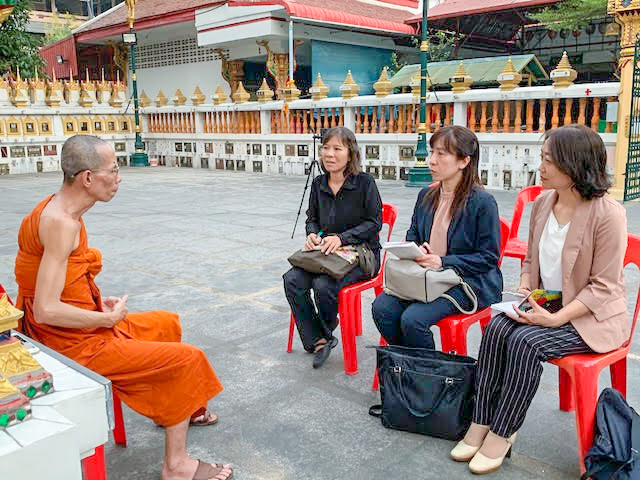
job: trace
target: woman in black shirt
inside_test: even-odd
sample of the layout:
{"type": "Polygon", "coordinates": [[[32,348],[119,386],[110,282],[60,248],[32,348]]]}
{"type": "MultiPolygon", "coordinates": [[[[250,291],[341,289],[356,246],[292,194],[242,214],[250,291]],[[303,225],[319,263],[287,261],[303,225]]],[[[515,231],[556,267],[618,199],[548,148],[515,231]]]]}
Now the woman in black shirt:
{"type": "MultiPolygon", "coordinates": [[[[359,148],[353,132],[343,127],[329,129],[322,141],[321,167],[324,174],[315,178],[312,184],[307,213],[305,250],[319,246],[328,256],[342,246],[365,244],[375,253],[378,271],[380,260],[380,246],[378,235],[382,225],[382,203],[375,181],[369,174],[361,172],[359,148]]],[[[294,267],[284,274],[284,287],[286,296],[292,310],[302,342],[306,351],[314,354],[313,368],[319,368],[339,341],[331,334],[337,325],[338,293],[342,287],[365,280],[370,277],[357,265],[342,280],[336,280],[325,274],[316,274],[294,267]],[[311,299],[310,290],[314,290],[315,308],[311,299]]]]}

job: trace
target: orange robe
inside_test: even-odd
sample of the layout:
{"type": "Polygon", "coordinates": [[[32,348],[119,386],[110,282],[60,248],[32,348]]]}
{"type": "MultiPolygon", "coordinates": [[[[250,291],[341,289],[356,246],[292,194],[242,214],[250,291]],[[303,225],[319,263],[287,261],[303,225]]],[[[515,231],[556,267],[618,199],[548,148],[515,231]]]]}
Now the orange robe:
{"type": "MultiPolygon", "coordinates": [[[[33,312],[36,279],[43,251],[38,232],[41,213],[53,195],[43,201],[23,220],[19,233],[19,249],[14,273],[19,287],[17,306],[25,312],[21,328],[27,335],[109,379],[123,401],[133,409],[163,426],[172,426],[186,419],[222,390],[222,386],[211,367],[205,354],[194,346],[181,343],[181,330],[177,313],[158,311],[130,314],[113,328],[62,328],[35,322],[33,312]]],[[[60,300],[79,308],[96,311],[101,309],[100,291],[93,280],[102,268],[100,251],[88,247],[86,231],[82,219],[79,246],[69,257],[65,283],[60,300]]]]}

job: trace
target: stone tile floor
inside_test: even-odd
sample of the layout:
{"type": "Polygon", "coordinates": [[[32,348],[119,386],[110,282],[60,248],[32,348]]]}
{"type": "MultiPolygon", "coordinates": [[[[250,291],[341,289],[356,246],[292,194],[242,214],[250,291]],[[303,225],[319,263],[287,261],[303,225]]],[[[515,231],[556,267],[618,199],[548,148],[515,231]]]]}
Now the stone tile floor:
{"type": "MultiPolygon", "coordinates": [[[[297,337],[291,355],[285,352],[289,320],[288,307],[282,291],[281,275],[288,269],[287,256],[302,245],[304,234],[304,210],[293,240],[291,234],[305,178],[204,170],[151,168],[124,170],[120,191],[111,203],[96,205],[85,217],[91,245],[102,250],[104,267],[97,282],[105,295],[130,295],[130,310],[168,309],[180,312],[185,340],[204,349],[226,389],[209,404],[220,416],[219,425],[190,431],[189,452],[206,460],[233,463],[237,480],[436,478],[472,478],[465,466],[448,460],[451,442],[386,429],[366,412],[379,396],[370,390],[374,363],[373,352],[363,347],[379,342],[370,311],[372,292],[363,295],[363,336],[358,339],[359,374],[350,378],[345,375],[339,346],[321,370],[311,369],[311,357],[304,353],[297,337]]],[[[559,479],[578,478],[574,414],[558,411],[556,367],[547,365],[538,391],[514,449],[514,455],[493,478],[518,479],[559,479]]],[[[13,296],[17,292],[13,272],[19,223],[37,202],[60,186],[60,173],[0,177],[0,281],[13,296]]],[[[109,443],[106,450],[109,477],[117,480],[158,478],[163,452],[163,431],[127,407],[125,416],[129,445],[125,450],[109,443]]],[[[398,205],[400,213],[392,238],[400,240],[406,232],[418,190],[404,187],[401,183],[381,181],[379,187],[383,200],[398,205]]],[[[640,406],[640,343],[635,339],[629,363],[629,398],[631,405],[640,406]]],[[[506,259],[503,266],[506,291],[518,285],[519,261],[506,259]]],[[[495,191],[502,216],[510,220],[517,193],[495,191]]],[[[640,233],[640,203],[626,204],[630,232],[640,233]]],[[[637,293],[638,270],[628,272],[630,309],[637,293]]],[[[476,355],[481,334],[476,326],[469,332],[469,354],[476,355]]],[[[521,225],[520,237],[526,239],[529,209],[521,225]]],[[[601,378],[602,387],[609,383],[606,371],[601,378]]]]}

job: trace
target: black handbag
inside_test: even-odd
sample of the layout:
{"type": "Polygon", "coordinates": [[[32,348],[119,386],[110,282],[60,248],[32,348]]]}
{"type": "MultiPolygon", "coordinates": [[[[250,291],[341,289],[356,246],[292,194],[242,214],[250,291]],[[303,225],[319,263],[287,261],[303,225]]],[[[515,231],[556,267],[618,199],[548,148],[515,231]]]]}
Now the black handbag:
{"type": "Polygon", "coordinates": [[[372,415],[381,418],[382,424],[386,427],[452,440],[460,440],[469,428],[473,410],[476,360],[470,357],[448,354],[434,350],[396,346],[376,346],[377,353],[377,367],[380,387],[381,405],[373,405],[368,412],[372,415]]]}

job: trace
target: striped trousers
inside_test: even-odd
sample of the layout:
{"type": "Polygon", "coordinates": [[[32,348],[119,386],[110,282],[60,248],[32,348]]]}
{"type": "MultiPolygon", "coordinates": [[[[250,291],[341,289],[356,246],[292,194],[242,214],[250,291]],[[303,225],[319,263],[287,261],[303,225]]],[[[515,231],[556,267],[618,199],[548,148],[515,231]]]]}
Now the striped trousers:
{"type": "Polygon", "coordinates": [[[570,323],[554,328],[519,324],[505,315],[501,314],[492,319],[484,331],[479,352],[476,377],[476,402],[474,407],[473,422],[490,426],[491,431],[504,438],[508,438],[520,428],[524,421],[528,409],[538,388],[544,362],[571,354],[584,353],[593,353],[570,323]]]}

